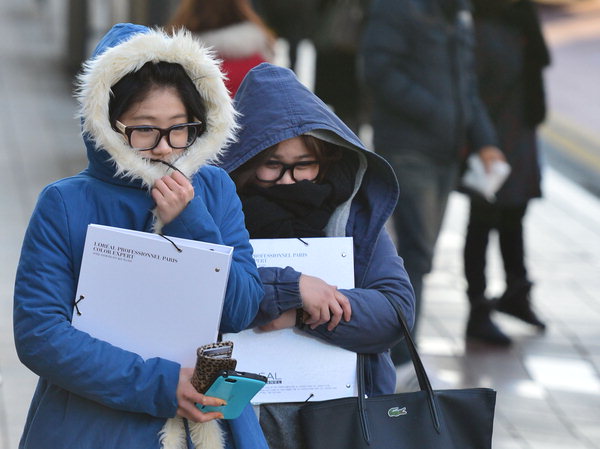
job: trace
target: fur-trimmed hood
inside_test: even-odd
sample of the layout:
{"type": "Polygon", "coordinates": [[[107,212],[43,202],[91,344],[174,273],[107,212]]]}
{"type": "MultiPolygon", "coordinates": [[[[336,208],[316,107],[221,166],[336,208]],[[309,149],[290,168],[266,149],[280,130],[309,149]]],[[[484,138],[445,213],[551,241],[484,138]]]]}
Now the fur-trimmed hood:
{"type": "Polygon", "coordinates": [[[206,132],[173,163],[180,170],[189,177],[199,170],[205,163],[217,161],[223,150],[234,138],[236,128],[235,113],[215,56],[188,32],[181,30],[171,36],[162,30],[133,24],[117,24],[101,40],[90,59],[85,63],[78,81],[77,97],[80,104],[80,114],[91,174],[109,182],[131,184],[150,188],[156,180],[165,175],[170,169],[164,165],[152,163],[131,149],[121,134],[113,130],[109,122],[109,110],[110,88],[124,76],[139,69],[149,61],[164,61],[180,64],[193,81],[206,105],[207,115],[206,132]]]}

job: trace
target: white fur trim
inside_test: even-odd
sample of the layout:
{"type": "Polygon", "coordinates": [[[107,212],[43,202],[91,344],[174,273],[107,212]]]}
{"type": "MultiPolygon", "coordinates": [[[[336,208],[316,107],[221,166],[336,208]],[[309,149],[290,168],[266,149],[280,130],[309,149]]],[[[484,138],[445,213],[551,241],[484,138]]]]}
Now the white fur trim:
{"type": "Polygon", "coordinates": [[[203,33],[195,34],[205,45],[211,47],[224,59],[233,58],[242,58],[251,56],[257,53],[261,54],[266,60],[271,61],[274,55],[274,51],[264,30],[254,23],[250,22],[243,22],[203,33]]]}
{"type": "Polygon", "coordinates": [[[167,419],[167,420],[159,433],[159,440],[161,444],[161,449],[185,449],[187,446],[185,431],[183,420],[181,417],[167,419]]]}
{"type": "Polygon", "coordinates": [[[80,103],[80,114],[83,121],[83,129],[93,140],[97,147],[105,149],[110,155],[116,166],[118,176],[141,179],[146,187],[150,188],[156,180],[165,175],[169,170],[166,166],[149,162],[138,153],[131,150],[121,134],[113,130],[109,123],[108,110],[111,87],[124,76],[141,68],[147,61],[163,61],[181,64],[196,86],[205,103],[207,111],[207,131],[174,163],[186,176],[191,176],[205,163],[216,160],[227,145],[235,139],[236,126],[236,116],[231,99],[223,82],[223,75],[219,68],[219,63],[211,52],[195,39],[187,31],[181,30],[171,37],[158,28],[147,32],[134,34],[127,40],[114,47],[108,49],[97,57],[85,63],[83,72],[78,79],[79,85],[77,96],[80,103]]]}
{"type": "MultiPolygon", "coordinates": [[[[199,449],[224,449],[224,440],[222,431],[217,421],[213,420],[205,423],[197,423],[189,422],[190,436],[195,447],[199,449]]],[[[167,420],[159,433],[159,440],[161,444],[161,449],[187,449],[187,444],[185,430],[182,417],[175,417],[167,420]]]]}
{"type": "Polygon", "coordinates": [[[196,448],[217,449],[222,449],[224,446],[224,440],[222,431],[217,421],[213,420],[205,423],[190,423],[190,436],[196,448]]]}

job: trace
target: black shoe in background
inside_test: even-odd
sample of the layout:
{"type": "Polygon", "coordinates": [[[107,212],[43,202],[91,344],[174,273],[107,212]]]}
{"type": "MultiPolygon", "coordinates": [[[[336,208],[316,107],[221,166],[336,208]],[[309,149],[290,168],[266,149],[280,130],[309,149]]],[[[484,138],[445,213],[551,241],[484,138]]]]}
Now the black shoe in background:
{"type": "Polygon", "coordinates": [[[490,318],[490,301],[484,300],[477,304],[472,304],[466,329],[466,335],[467,339],[474,340],[490,345],[507,347],[511,345],[512,341],[490,318]]]}
{"type": "Polygon", "coordinates": [[[523,280],[519,282],[510,284],[502,296],[495,301],[495,310],[512,316],[536,327],[543,332],[546,328],[546,324],[536,315],[531,306],[531,300],[530,293],[533,283],[527,280],[523,280]]]}

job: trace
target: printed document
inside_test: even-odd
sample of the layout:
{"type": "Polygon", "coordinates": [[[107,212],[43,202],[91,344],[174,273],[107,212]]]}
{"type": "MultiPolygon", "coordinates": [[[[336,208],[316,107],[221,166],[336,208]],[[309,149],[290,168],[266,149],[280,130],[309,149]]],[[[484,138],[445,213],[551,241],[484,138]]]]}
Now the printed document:
{"type": "Polygon", "coordinates": [[[111,344],[136,353],[145,358],[160,357],[177,362],[186,367],[194,367],[196,362],[196,350],[200,345],[216,342],[233,249],[232,247],[172,237],[166,238],[156,234],[92,224],[88,226],[72,322],[73,326],[111,344]]]}
{"type": "MultiPolygon", "coordinates": [[[[242,371],[260,373],[268,378],[267,384],[252,400],[252,404],[283,402],[317,401],[356,395],[356,354],[311,336],[299,329],[285,329],[268,333],[253,329],[236,334],[226,334],[222,339],[234,341],[233,357],[238,361],[237,368],[242,371]]],[[[258,266],[283,267],[290,266],[304,274],[316,276],[341,289],[354,287],[353,241],[350,237],[330,238],[272,239],[253,239],[254,257],[258,266]]]]}

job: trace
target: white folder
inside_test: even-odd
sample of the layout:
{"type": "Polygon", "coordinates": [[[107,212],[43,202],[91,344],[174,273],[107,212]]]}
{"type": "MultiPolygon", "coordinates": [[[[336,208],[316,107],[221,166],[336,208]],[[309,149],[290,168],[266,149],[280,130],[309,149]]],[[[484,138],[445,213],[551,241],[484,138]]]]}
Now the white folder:
{"type": "MultiPolygon", "coordinates": [[[[357,358],[355,353],[331,344],[297,329],[289,329],[267,332],[252,329],[236,334],[226,334],[223,339],[234,341],[233,357],[237,359],[237,368],[242,371],[260,373],[268,378],[267,384],[252,400],[252,404],[286,402],[317,401],[357,395],[356,368],[357,358]]],[[[339,288],[354,288],[353,241],[351,237],[335,237],[331,238],[255,239],[250,241],[253,247],[255,261],[259,267],[283,267],[290,266],[304,274],[316,276],[339,288]]]]}
{"type": "Polygon", "coordinates": [[[124,229],[93,224],[88,226],[72,321],[73,326],[111,344],[136,353],[145,359],[159,357],[175,361],[186,367],[194,367],[196,360],[196,350],[199,346],[216,341],[218,332],[233,249],[232,247],[124,229]]]}

